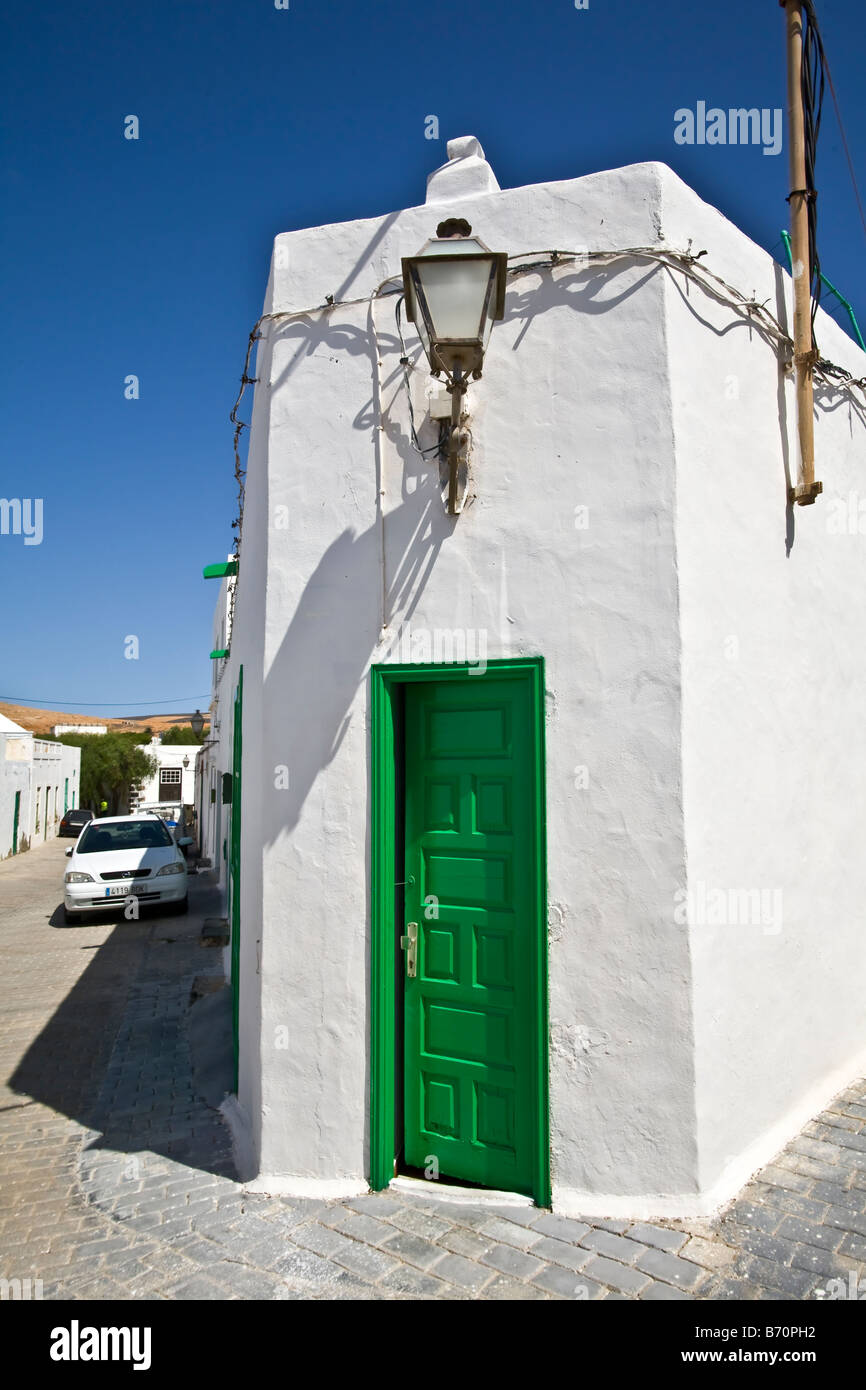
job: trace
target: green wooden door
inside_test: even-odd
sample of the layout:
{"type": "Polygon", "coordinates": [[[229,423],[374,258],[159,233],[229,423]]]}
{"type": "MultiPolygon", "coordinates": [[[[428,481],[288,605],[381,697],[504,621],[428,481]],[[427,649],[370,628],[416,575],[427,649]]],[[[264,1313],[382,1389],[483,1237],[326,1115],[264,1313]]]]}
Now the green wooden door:
{"type": "Polygon", "coordinates": [[[543,986],[538,980],[538,866],[534,850],[537,807],[535,726],[530,682],[488,675],[459,682],[434,681],[406,686],[405,939],[417,923],[417,954],[414,978],[404,945],[404,1088],[405,1156],[407,1165],[499,1189],[533,1193],[536,1154],[543,1122],[539,1092],[538,1043],[543,986]]]}
{"type": "Polygon", "coordinates": [[[241,789],[243,698],[243,667],[240,667],[234,703],[232,787],[229,867],[230,871],[232,1015],[233,1023],[234,1071],[234,1087],[236,1093],[238,1086],[239,1038],[239,971],[240,949],[240,877],[241,855],[241,789]]]}
{"type": "Polygon", "coordinates": [[[13,844],[12,853],[17,855],[18,847],[18,838],[20,814],[21,795],[21,791],[16,791],[14,803],[13,834],[13,844]]]}

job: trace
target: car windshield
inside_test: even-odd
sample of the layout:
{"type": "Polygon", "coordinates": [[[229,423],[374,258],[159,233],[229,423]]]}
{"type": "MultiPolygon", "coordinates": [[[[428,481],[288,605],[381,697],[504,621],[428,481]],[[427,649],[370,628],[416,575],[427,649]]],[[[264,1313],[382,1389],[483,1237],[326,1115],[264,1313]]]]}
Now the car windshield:
{"type": "Polygon", "coordinates": [[[95,823],[88,826],[78,842],[76,854],[83,854],[165,847],[173,845],[173,840],[161,822],[155,819],[122,822],[95,823]]]}

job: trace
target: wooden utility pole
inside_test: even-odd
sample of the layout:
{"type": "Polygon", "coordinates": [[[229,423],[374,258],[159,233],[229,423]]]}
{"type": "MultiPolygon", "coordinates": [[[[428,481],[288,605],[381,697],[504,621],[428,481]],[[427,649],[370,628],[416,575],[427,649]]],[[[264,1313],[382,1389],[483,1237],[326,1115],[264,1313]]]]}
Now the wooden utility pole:
{"type": "Polygon", "coordinates": [[[794,310],[794,351],[799,447],[799,462],[796,485],[790,489],[790,499],[800,505],[813,504],[823,484],[815,481],[813,401],[813,369],[817,356],[812,342],[811,291],[812,270],[809,241],[808,191],[806,184],[805,132],[802,93],[803,33],[801,0],[778,0],[786,13],[789,168],[790,172],[790,213],[794,310]]]}

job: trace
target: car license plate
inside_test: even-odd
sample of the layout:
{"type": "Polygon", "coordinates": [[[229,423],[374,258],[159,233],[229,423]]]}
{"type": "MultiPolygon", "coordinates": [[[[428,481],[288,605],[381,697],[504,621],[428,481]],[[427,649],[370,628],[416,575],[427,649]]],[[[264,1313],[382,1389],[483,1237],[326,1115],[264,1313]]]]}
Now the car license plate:
{"type": "Polygon", "coordinates": [[[126,896],[131,893],[144,892],[143,888],[133,883],[126,883],[111,886],[105,890],[105,897],[122,896],[126,896]]]}

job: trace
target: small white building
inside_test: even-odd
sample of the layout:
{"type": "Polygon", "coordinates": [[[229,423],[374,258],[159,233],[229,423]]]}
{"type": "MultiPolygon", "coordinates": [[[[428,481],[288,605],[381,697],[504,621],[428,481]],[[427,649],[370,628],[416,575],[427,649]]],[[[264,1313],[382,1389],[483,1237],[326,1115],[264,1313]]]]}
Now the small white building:
{"type": "Polygon", "coordinates": [[[8,857],[56,836],[64,812],[79,805],[81,749],[38,738],[0,713],[0,859],[8,857]]]}
{"type": "Polygon", "coordinates": [[[164,745],[158,737],[154,737],[149,743],[141,745],[142,752],[156,760],[157,766],[152,776],[140,784],[130,798],[130,810],[134,813],[136,806],[144,803],[175,802],[193,806],[195,790],[196,761],[199,750],[199,744],[176,744],[164,745]]]}
{"type": "MultiPolygon", "coordinates": [[[[502,191],[475,141],[462,140],[428,182],[427,203],[385,216],[277,236],[261,324],[233,631],[228,632],[225,583],[216,610],[228,655],[215,658],[214,738],[202,763],[210,852],[228,859],[238,1062],[237,1100],[228,1106],[245,1167],[265,1190],[341,1194],[382,1187],[399,1171],[522,1191],[563,1211],[629,1215],[705,1213],[725,1199],[866,1062],[866,858],[859,852],[866,801],[863,467],[866,436],[862,387],[819,377],[815,399],[819,501],[795,509],[796,408],[789,366],[790,279],[777,263],[663,165],[647,164],[502,191]],[[469,397],[470,471],[461,514],[446,513],[428,368],[413,329],[395,316],[402,265],[450,218],[466,219],[486,245],[511,256],[505,312],[469,397]]],[[[862,380],[866,357],[822,311],[816,325],[823,356],[862,380]]]]}
{"type": "Polygon", "coordinates": [[[85,724],[64,724],[52,726],[52,734],[54,738],[59,738],[64,735],[71,734],[98,735],[105,735],[107,731],[107,725],[83,723],[85,724]]]}

